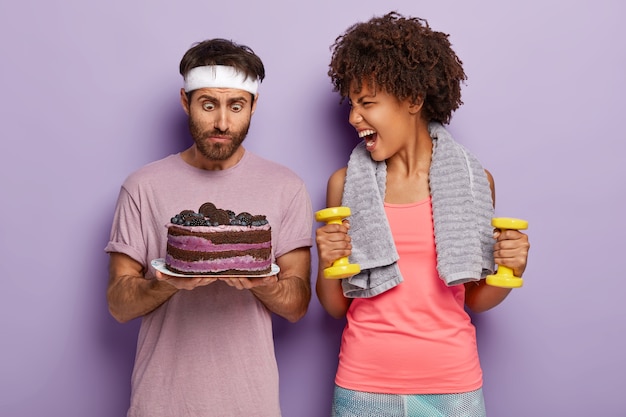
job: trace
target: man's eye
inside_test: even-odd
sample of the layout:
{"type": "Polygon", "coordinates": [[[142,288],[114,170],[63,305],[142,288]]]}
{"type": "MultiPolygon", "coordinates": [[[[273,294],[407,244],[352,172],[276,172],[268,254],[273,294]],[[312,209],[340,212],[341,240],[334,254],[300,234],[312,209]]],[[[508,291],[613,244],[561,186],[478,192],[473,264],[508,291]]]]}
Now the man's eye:
{"type": "Polygon", "coordinates": [[[209,111],[214,109],[215,107],[215,105],[213,103],[209,102],[204,102],[202,106],[204,110],[209,110],[209,111]]]}
{"type": "Polygon", "coordinates": [[[236,112],[238,112],[242,110],[243,108],[244,107],[240,104],[233,104],[231,107],[232,110],[236,112]]]}

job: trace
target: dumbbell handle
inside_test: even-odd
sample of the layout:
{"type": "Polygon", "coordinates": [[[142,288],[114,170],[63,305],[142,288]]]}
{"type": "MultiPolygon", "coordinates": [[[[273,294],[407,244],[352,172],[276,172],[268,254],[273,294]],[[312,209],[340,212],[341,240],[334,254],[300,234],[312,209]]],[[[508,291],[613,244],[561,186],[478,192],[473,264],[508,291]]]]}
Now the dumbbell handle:
{"type": "MultiPolygon", "coordinates": [[[[520,288],[523,284],[523,278],[515,276],[511,268],[499,265],[496,274],[493,274],[486,277],[486,282],[488,285],[506,288],[520,288]]],[[[493,218],[491,224],[496,228],[503,230],[524,230],[528,228],[528,221],[514,218],[493,218]]]]}
{"type": "MultiPolygon", "coordinates": [[[[343,257],[333,262],[332,266],[324,269],[324,277],[328,279],[336,279],[347,278],[355,275],[360,272],[360,266],[357,264],[353,264],[349,263],[348,257],[343,257]]],[[[331,207],[318,211],[315,215],[317,221],[324,222],[328,224],[341,224],[344,218],[348,217],[351,213],[350,207],[331,207]]]]}

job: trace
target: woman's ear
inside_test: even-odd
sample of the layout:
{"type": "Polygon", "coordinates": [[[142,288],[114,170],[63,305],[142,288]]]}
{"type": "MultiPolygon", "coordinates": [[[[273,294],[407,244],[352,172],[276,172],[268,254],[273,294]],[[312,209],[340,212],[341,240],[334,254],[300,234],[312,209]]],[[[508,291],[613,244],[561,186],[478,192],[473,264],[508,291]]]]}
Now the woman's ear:
{"type": "Polygon", "coordinates": [[[420,94],[421,95],[418,95],[417,99],[410,101],[409,106],[409,110],[411,114],[416,114],[420,112],[423,106],[424,100],[424,96],[420,94]]]}

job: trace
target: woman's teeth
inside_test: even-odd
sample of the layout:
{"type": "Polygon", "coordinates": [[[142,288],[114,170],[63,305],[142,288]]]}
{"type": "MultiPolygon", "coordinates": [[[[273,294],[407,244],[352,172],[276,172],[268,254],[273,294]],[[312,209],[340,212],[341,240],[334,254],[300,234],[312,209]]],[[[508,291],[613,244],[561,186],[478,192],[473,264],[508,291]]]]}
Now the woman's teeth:
{"type": "Polygon", "coordinates": [[[375,131],[370,129],[368,130],[364,130],[359,132],[359,136],[360,138],[364,138],[366,136],[374,135],[375,131]]]}
{"type": "Polygon", "coordinates": [[[365,141],[366,145],[366,146],[370,147],[374,145],[375,141],[375,133],[377,133],[373,130],[369,129],[370,130],[364,130],[359,132],[359,137],[365,141]]]}

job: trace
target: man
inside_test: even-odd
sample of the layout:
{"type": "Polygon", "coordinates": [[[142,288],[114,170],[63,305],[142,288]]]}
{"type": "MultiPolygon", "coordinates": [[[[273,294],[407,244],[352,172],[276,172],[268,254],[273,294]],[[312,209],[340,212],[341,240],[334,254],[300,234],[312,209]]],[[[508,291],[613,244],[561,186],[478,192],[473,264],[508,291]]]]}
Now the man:
{"type": "Polygon", "coordinates": [[[272,336],[271,312],[294,322],[304,316],[310,300],[310,248],[312,244],[312,213],[310,199],[303,182],[289,169],[250,153],[242,145],[258,102],[258,86],[265,76],[264,64],[250,48],[224,39],[213,39],[198,43],[186,52],[179,65],[185,83],[179,95],[195,143],[184,151],[147,165],[130,175],[122,185],[116,208],[110,240],[105,249],[110,255],[110,278],[107,293],[110,312],[120,323],[142,317],[132,381],[131,404],[127,417],[280,416],[277,369],[272,336]],[[178,278],[162,274],[149,267],[151,260],[165,256],[167,224],[172,215],[184,209],[196,209],[205,201],[236,212],[265,214],[272,228],[274,262],[281,268],[278,275],[260,278],[178,278]]]}

